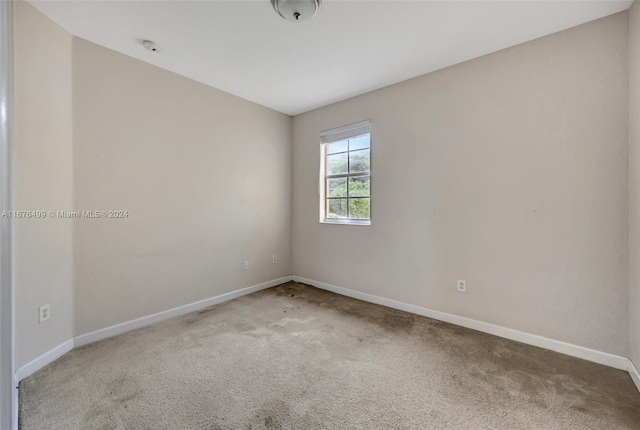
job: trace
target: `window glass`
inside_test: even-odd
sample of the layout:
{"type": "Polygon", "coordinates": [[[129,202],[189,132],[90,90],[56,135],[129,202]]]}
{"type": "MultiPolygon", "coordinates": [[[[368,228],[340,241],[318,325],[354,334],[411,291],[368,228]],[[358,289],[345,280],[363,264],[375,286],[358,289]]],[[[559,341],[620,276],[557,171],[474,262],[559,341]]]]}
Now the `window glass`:
{"type": "Polygon", "coordinates": [[[321,145],[320,200],[320,222],[348,224],[369,225],[371,217],[371,137],[370,133],[371,127],[369,120],[356,123],[322,132],[320,137],[321,145]]]}

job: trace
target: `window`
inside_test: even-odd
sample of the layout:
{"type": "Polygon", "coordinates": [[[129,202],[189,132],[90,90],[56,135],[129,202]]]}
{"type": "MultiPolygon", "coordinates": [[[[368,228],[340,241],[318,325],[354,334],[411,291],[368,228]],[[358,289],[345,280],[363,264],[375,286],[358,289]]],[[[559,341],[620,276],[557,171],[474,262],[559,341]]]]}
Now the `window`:
{"type": "Polygon", "coordinates": [[[321,133],[320,205],[320,222],[350,224],[369,225],[371,217],[371,158],[370,121],[364,121],[321,133]]]}

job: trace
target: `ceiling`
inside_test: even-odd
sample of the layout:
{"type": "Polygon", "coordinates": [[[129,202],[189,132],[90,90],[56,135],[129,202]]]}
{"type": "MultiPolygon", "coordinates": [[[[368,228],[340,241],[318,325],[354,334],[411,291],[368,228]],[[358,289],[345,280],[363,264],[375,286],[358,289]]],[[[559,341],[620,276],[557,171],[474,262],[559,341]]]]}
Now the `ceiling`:
{"type": "Polygon", "coordinates": [[[30,1],[37,8],[74,35],[222,90],[290,115],[297,114],[505,48],[627,9],[632,1],[561,1],[365,1],[325,0],[319,13],[313,20],[295,23],[287,21],[278,16],[268,0],[200,1],[47,1],[30,1]],[[159,43],[161,53],[150,53],[141,46],[141,39],[149,39],[159,43]]]}

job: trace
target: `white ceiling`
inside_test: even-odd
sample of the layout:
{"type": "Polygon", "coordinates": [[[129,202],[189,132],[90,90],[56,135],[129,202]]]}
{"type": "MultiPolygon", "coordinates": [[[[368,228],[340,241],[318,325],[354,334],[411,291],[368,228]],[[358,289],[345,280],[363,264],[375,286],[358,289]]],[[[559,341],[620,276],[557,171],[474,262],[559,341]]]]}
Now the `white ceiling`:
{"type": "Polygon", "coordinates": [[[310,21],[295,23],[284,20],[273,11],[269,0],[201,1],[59,1],[31,1],[31,3],[74,35],[290,115],[297,114],[552,33],[627,9],[632,0],[578,1],[356,1],[325,0],[318,15],[310,21]],[[161,46],[163,52],[156,54],[145,50],[140,43],[141,39],[151,39],[161,46]]]}

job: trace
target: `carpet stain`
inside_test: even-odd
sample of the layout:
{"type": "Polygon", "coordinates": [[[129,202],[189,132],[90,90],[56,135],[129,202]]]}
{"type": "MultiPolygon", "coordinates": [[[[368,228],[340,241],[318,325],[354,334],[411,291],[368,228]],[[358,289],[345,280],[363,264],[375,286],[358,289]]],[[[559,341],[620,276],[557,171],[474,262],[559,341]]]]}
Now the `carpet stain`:
{"type": "Polygon", "coordinates": [[[407,333],[411,333],[416,320],[415,316],[407,313],[399,313],[401,312],[393,313],[385,313],[380,322],[380,324],[384,329],[392,331],[402,331],[407,333]]]}
{"type": "Polygon", "coordinates": [[[248,430],[256,430],[260,429],[271,430],[281,430],[283,426],[290,414],[290,407],[281,400],[272,400],[258,410],[252,419],[252,422],[248,423],[245,428],[248,430]]]}
{"type": "Polygon", "coordinates": [[[105,416],[116,414],[122,409],[126,409],[128,404],[142,396],[139,385],[134,379],[124,376],[120,376],[115,378],[103,388],[98,390],[102,393],[100,398],[91,404],[89,408],[83,417],[84,428],[90,428],[98,421],[105,416]]]}

